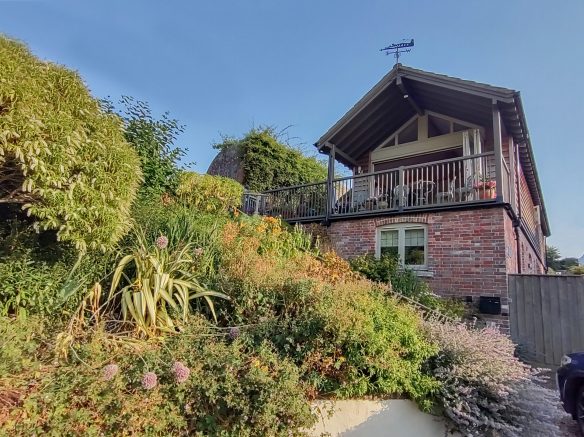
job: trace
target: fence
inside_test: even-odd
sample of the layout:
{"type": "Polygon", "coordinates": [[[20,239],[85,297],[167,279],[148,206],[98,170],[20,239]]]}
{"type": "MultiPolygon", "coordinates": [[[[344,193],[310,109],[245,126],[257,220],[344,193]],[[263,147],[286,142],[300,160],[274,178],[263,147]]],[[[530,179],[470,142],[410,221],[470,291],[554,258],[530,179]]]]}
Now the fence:
{"type": "Polygon", "coordinates": [[[512,340],[519,345],[520,356],[529,361],[549,365],[559,365],[562,355],[572,352],[584,351],[584,277],[574,276],[528,275],[509,275],[510,316],[510,328],[512,340]]]}

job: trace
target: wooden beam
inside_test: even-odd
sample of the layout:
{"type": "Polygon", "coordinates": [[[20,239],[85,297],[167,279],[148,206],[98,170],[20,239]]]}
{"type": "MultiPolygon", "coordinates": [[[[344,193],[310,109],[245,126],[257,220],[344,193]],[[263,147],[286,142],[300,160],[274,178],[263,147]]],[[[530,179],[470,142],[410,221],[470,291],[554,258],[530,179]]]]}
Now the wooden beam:
{"type": "Polygon", "coordinates": [[[396,79],[396,84],[402,93],[403,96],[417,113],[417,114],[421,116],[424,115],[424,111],[417,103],[409,92],[406,86],[403,82],[401,76],[398,75],[396,79]]]}
{"type": "Polygon", "coordinates": [[[503,167],[502,140],[502,136],[501,115],[496,100],[492,100],[492,107],[493,131],[493,142],[495,158],[496,182],[496,187],[497,201],[503,201],[503,167]]]}
{"type": "Polygon", "coordinates": [[[334,186],[333,182],[335,170],[335,158],[336,148],[334,144],[327,143],[331,146],[329,150],[329,157],[327,179],[327,199],[326,216],[325,220],[328,224],[329,219],[332,215],[334,211],[334,186]]]}
{"type": "Polygon", "coordinates": [[[508,147],[510,175],[510,202],[513,208],[516,213],[517,206],[516,179],[518,177],[517,172],[517,167],[515,157],[515,146],[514,141],[512,136],[509,136],[508,139],[509,142],[508,147]]]}

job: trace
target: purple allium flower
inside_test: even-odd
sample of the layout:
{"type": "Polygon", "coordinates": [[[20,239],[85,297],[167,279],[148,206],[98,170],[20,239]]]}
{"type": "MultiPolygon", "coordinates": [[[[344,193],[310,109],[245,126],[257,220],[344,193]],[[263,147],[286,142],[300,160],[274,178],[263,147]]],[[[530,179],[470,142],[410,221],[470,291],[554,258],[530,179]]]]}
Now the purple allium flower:
{"type": "Polygon", "coordinates": [[[117,374],[119,372],[119,368],[117,364],[108,364],[103,368],[102,373],[102,379],[105,381],[109,381],[113,379],[117,374]]]}
{"type": "Polygon", "coordinates": [[[169,242],[167,237],[163,235],[162,235],[157,238],[155,243],[157,248],[163,250],[161,249],[165,249],[168,245],[169,242]]]}
{"type": "Polygon", "coordinates": [[[157,386],[157,377],[155,373],[153,372],[147,372],[143,375],[142,382],[143,389],[150,390],[157,386]]]}
{"type": "Polygon", "coordinates": [[[172,367],[172,373],[174,374],[175,380],[178,384],[180,384],[186,381],[189,377],[190,373],[190,369],[181,362],[179,361],[175,361],[172,367]]]}
{"type": "Polygon", "coordinates": [[[239,337],[240,333],[240,331],[238,327],[231,327],[229,330],[229,338],[232,340],[234,340],[239,337]]]}
{"type": "Polygon", "coordinates": [[[203,248],[196,248],[194,251],[195,256],[199,257],[200,256],[203,254],[203,248]]]}

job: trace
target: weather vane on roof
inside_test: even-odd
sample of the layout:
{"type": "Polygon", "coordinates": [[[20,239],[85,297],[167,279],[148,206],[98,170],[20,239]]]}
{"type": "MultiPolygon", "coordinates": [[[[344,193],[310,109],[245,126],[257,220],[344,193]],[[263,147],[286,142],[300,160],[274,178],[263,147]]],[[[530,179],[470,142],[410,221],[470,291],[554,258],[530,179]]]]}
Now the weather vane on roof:
{"type": "Polygon", "coordinates": [[[386,53],[386,55],[393,54],[396,60],[396,64],[399,63],[400,54],[409,52],[412,50],[407,47],[414,47],[414,40],[413,38],[409,40],[404,39],[399,43],[395,43],[379,50],[386,53]]]}

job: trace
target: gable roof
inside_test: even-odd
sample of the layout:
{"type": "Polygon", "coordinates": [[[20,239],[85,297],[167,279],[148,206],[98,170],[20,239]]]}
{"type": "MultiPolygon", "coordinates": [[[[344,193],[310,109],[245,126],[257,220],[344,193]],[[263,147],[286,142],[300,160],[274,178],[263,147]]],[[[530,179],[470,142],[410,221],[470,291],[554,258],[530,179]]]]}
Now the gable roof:
{"type": "Polygon", "coordinates": [[[549,235],[549,225],[522,103],[520,93],[514,90],[424,71],[397,64],[314,144],[321,152],[334,144],[338,161],[348,166],[355,165],[359,158],[377,147],[396,130],[417,113],[421,114],[426,110],[446,115],[484,126],[492,126],[492,108],[495,103],[500,111],[502,120],[507,132],[519,146],[519,156],[529,189],[535,204],[541,207],[543,219],[542,223],[545,236],[549,235]]]}

